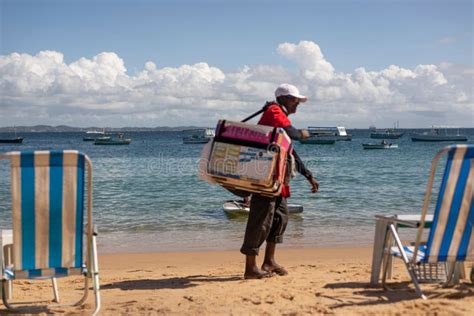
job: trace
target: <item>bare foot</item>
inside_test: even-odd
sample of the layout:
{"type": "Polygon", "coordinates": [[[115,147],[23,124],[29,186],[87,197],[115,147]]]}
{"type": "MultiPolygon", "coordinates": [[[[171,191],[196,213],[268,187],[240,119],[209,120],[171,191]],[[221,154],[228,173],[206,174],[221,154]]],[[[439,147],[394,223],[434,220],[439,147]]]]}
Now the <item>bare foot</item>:
{"type": "Polygon", "coordinates": [[[274,273],[280,276],[283,276],[288,274],[288,271],[283,267],[275,263],[273,264],[268,264],[264,263],[262,266],[262,270],[272,273],[274,273]]]}
{"type": "Polygon", "coordinates": [[[255,269],[251,271],[246,271],[244,275],[244,279],[258,279],[269,278],[275,275],[270,271],[266,271],[258,269],[255,269]]]}

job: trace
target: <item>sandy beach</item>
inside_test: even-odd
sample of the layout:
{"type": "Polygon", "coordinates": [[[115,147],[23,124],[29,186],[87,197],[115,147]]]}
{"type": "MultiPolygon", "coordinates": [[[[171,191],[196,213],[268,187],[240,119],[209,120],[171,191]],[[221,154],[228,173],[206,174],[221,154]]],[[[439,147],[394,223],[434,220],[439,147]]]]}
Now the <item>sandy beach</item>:
{"type": "MultiPolygon", "coordinates": [[[[395,264],[392,291],[369,287],[371,256],[371,248],[314,248],[310,249],[279,249],[277,260],[289,270],[289,276],[277,276],[263,280],[243,280],[243,257],[238,251],[202,252],[105,254],[100,256],[102,308],[100,315],[132,314],[219,315],[250,315],[359,314],[395,315],[402,314],[418,315],[429,314],[469,315],[474,309],[474,286],[466,280],[454,288],[441,288],[437,285],[422,285],[429,301],[418,300],[412,286],[408,285],[408,276],[400,260],[395,264]]],[[[17,301],[43,301],[53,296],[48,281],[16,281],[14,294],[17,301]],[[31,286],[35,291],[26,291],[31,286]]],[[[62,303],[80,297],[82,284],[79,278],[59,279],[62,303]]],[[[93,307],[93,299],[91,294],[84,308],[55,308],[49,312],[89,314],[93,307]]],[[[0,313],[6,313],[2,304],[0,313]]]]}

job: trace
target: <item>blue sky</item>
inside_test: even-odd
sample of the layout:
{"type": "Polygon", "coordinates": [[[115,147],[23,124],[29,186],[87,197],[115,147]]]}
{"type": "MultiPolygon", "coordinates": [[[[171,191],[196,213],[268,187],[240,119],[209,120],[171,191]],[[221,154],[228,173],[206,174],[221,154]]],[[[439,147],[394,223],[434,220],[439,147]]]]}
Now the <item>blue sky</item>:
{"type": "MultiPolygon", "coordinates": [[[[413,70],[419,65],[444,65],[448,64],[459,69],[473,69],[473,1],[246,1],[48,1],[1,0],[1,56],[19,53],[34,56],[43,50],[62,53],[66,66],[82,58],[91,59],[103,52],[112,52],[122,60],[128,76],[137,76],[151,60],[158,70],[168,67],[179,69],[184,65],[203,63],[218,69],[227,76],[248,66],[254,69],[262,65],[270,65],[282,67],[291,72],[301,72],[305,66],[276,50],[281,43],[314,42],[321,50],[324,57],[337,72],[349,75],[362,66],[366,71],[380,72],[392,65],[405,69],[413,70]]],[[[468,70],[467,82],[458,83],[458,87],[473,84],[468,70]]],[[[360,118],[354,125],[376,123],[360,118]]],[[[453,123],[468,124],[466,120],[449,118],[453,123]]],[[[136,120],[129,123],[149,125],[153,122],[136,120]]],[[[471,105],[473,92],[463,91],[471,105]]],[[[12,112],[12,99],[4,100],[12,112]]],[[[305,90],[311,89],[311,84],[304,82],[305,90]]],[[[188,123],[177,118],[175,124],[188,123]]],[[[111,119],[104,119],[103,124],[109,124],[111,119]]],[[[410,117],[414,125],[417,121],[415,117],[410,117]]],[[[51,124],[56,122],[50,119],[44,119],[51,124]]],[[[316,95],[315,100],[326,101],[316,95]]],[[[468,106],[461,111],[472,109],[468,106]]],[[[242,112],[247,110],[244,104],[242,112]]]]}
{"type": "Polygon", "coordinates": [[[324,50],[336,68],[346,71],[362,66],[368,69],[378,70],[392,64],[409,67],[422,63],[439,63],[445,61],[468,64],[472,62],[472,48],[473,12],[472,1],[260,1],[69,1],[42,1],[2,0],[2,55],[17,51],[34,54],[42,50],[57,50],[63,52],[67,61],[72,61],[84,56],[93,56],[103,51],[113,51],[123,58],[131,71],[141,69],[147,60],[154,60],[158,66],[176,66],[204,61],[228,71],[245,65],[283,62],[272,51],[280,42],[295,42],[303,39],[316,41],[324,50]]]}

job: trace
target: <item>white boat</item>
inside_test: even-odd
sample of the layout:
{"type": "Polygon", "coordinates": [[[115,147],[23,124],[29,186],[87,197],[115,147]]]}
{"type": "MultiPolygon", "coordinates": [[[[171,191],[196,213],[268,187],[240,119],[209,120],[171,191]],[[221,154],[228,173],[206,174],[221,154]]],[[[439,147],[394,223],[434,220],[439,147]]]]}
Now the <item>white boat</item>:
{"type": "MultiPolygon", "coordinates": [[[[248,206],[245,205],[241,202],[233,200],[228,200],[230,201],[226,201],[223,205],[223,209],[225,213],[231,216],[234,215],[244,215],[248,214],[250,210],[248,206]]],[[[295,214],[302,213],[303,211],[303,206],[298,204],[288,204],[288,210],[290,214],[295,214]]]]}
{"type": "Polygon", "coordinates": [[[105,128],[104,131],[99,131],[95,130],[87,131],[85,137],[83,137],[83,141],[95,141],[95,140],[100,138],[105,137],[106,133],[105,132],[105,128]]]}
{"type": "Polygon", "coordinates": [[[444,133],[440,132],[441,128],[433,126],[430,131],[428,131],[421,133],[417,133],[415,132],[411,134],[412,141],[417,142],[436,142],[449,141],[454,142],[463,141],[467,141],[467,136],[459,134],[459,127],[457,130],[457,134],[448,134],[448,128],[444,128],[444,133]]]}
{"type": "Polygon", "coordinates": [[[333,139],[336,141],[351,141],[352,139],[352,135],[347,133],[346,129],[342,126],[330,127],[317,127],[311,126],[307,129],[310,135],[310,136],[314,136],[318,137],[323,136],[327,139],[333,139]]]}
{"type": "Polygon", "coordinates": [[[91,131],[87,131],[86,134],[105,134],[105,131],[89,130],[91,131]]]}
{"type": "Polygon", "coordinates": [[[183,143],[186,144],[200,144],[207,143],[212,139],[215,137],[215,130],[211,128],[205,128],[207,129],[203,129],[187,130],[186,132],[192,131],[190,132],[194,133],[190,136],[183,137],[183,143]]]}

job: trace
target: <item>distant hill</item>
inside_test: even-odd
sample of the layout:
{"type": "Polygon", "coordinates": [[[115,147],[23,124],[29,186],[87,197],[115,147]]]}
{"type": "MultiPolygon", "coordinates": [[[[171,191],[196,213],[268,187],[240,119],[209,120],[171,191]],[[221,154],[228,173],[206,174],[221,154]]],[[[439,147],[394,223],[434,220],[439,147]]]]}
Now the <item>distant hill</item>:
{"type": "Polygon", "coordinates": [[[110,132],[140,132],[167,131],[181,131],[191,129],[197,129],[202,127],[190,126],[167,127],[169,126],[149,128],[145,127],[123,127],[119,128],[101,127],[88,127],[84,128],[78,127],[74,127],[63,125],[56,126],[42,125],[36,125],[34,126],[26,126],[4,127],[0,127],[0,133],[8,133],[16,131],[17,133],[30,132],[85,132],[95,130],[101,131],[105,129],[105,131],[110,132]]]}

